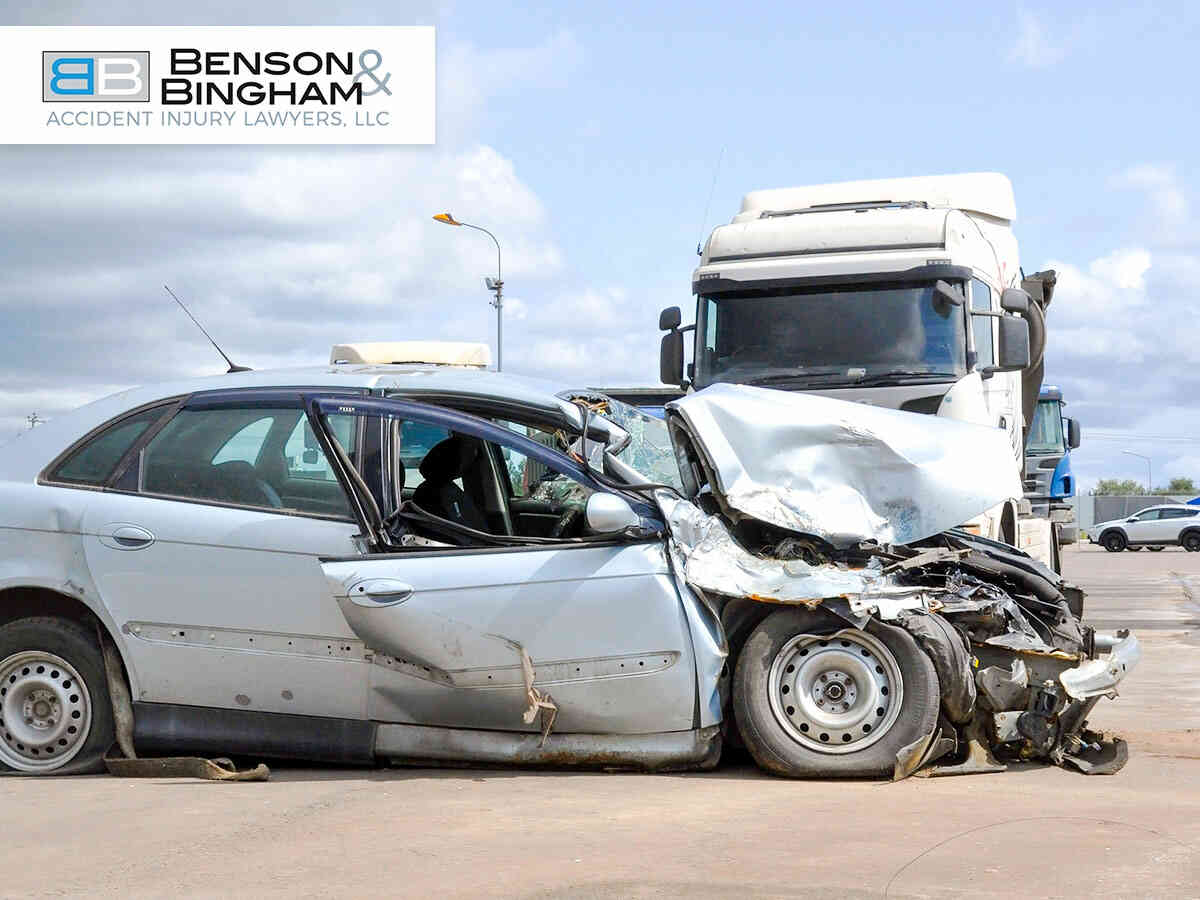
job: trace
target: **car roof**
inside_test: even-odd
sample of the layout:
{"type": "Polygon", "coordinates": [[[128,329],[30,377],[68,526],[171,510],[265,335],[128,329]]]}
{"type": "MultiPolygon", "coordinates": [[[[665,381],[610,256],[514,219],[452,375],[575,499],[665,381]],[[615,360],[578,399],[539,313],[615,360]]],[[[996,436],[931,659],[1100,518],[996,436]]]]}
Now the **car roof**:
{"type": "Polygon", "coordinates": [[[265,388],[306,388],[318,390],[377,389],[415,400],[451,397],[508,402],[580,425],[579,409],[558,395],[573,390],[595,393],[552,381],[474,368],[438,365],[383,365],[331,364],[241,372],[185,379],[131,388],[98,400],[55,418],[0,445],[0,479],[31,480],[66,448],[97,427],[127,411],[160,400],[199,392],[265,388]]]}

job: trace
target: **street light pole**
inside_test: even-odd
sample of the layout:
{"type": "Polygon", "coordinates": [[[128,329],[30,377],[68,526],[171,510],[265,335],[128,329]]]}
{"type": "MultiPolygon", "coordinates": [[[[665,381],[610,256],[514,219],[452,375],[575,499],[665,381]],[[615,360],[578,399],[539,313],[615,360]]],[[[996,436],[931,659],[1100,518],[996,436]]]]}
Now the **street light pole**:
{"type": "Polygon", "coordinates": [[[494,293],[494,299],[490,304],[497,310],[497,360],[496,371],[502,371],[503,309],[503,286],[501,262],[501,248],[498,239],[486,228],[457,220],[448,212],[432,216],[435,220],[445,224],[468,228],[482,232],[490,237],[496,246],[497,254],[497,275],[495,279],[489,277],[484,280],[488,290],[494,293]]]}
{"type": "Polygon", "coordinates": [[[1147,482],[1147,493],[1153,493],[1152,480],[1151,457],[1128,450],[1121,450],[1122,453],[1138,457],[1146,461],[1148,477],[1147,482]]]}

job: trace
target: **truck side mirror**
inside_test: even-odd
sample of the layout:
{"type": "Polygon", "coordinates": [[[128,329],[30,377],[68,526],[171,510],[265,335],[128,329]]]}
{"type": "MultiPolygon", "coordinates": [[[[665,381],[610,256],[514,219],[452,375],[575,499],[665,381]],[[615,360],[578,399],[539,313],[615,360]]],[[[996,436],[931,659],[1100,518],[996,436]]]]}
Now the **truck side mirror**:
{"type": "Polygon", "coordinates": [[[663,331],[670,331],[678,328],[681,323],[681,311],[679,306],[664,308],[660,313],[659,322],[659,328],[663,331]]]}
{"type": "Polygon", "coordinates": [[[997,365],[985,368],[984,373],[1021,371],[1028,367],[1031,361],[1030,350],[1029,324],[1025,319],[1012,316],[1002,316],[997,319],[999,327],[997,353],[997,365]]]}
{"type": "Polygon", "coordinates": [[[1066,418],[1067,430],[1067,443],[1069,449],[1075,449],[1079,447],[1081,442],[1081,428],[1077,420],[1073,418],[1066,418]]]}
{"type": "Polygon", "coordinates": [[[660,348],[660,379],[663,384],[682,385],[684,378],[684,333],[676,329],[672,329],[662,337],[660,348]]]}
{"type": "Polygon", "coordinates": [[[1030,295],[1026,291],[1015,288],[1007,288],[1002,292],[1000,302],[1001,308],[1007,312],[1021,314],[1025,314],[1028,310],[1031,299],[1030,295]]]}

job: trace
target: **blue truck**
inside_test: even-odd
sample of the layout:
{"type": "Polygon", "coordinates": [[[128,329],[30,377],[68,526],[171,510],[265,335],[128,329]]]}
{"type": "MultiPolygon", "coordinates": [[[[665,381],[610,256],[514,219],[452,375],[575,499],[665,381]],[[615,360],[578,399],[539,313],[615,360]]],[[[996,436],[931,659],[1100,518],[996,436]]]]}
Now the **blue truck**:
{"type": "Polygon", "coordinates": [[[1061,390],[1054,386],[1044,386],[1040,392],[1032,422],[1026,437],[1024,490],[1034,516],[1049,518],[1057,531],[1060,546],[1077,541],[1078,530],[1074,508],[1070,501],[1075,496],[1076,486],[1071,467],[1070,452],[1080,445],[1081,431],[1078,421],[1064,415],[1065,401],[1061,390]]]}

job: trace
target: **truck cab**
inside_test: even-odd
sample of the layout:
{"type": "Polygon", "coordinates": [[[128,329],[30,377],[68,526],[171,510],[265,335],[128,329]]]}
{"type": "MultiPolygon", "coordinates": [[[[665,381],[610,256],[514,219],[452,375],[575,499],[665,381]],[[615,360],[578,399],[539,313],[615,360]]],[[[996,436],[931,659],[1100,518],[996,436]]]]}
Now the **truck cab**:
{"type": "Polygon", "coordinates": [[[1080,445],[1081,431],[1077,421],[1064,415],[1065,402],[1061,389],[1048,385],[1041,390],[1025,446],[1025,496],[1030,501],[1033,515],[1051,519],[1058,531],[1059,543],[1065,545],[1077,541],[1077,525],[1070,499],[1075,496],[1076,490],[1069,453],[1080,445]]]}
{"type": "MultiPolygon", "coordinates": [[[[995,172],[840,183],[750,192],[731,222],[716,228],[705,243],[691,283],[696,300],[695,325],[683,327],[677,306],[662,311],[661,380],[699,389],[721,381],[800,391],[992,426],[1007,431],[1015,472],[1024,473],[1024,439],[1040,384],[1045,308],[1053,289],[1054,272],[1023,279],[1014,231],[1015,201],[1009,178],[995,172]],[[694,329],[692,360],[684,369],[684,333],[694,329]]],[[[1016,520],[1024,507],[1017,498],[968,525],[983,535],[1019,544],[1016,520]]]]}

